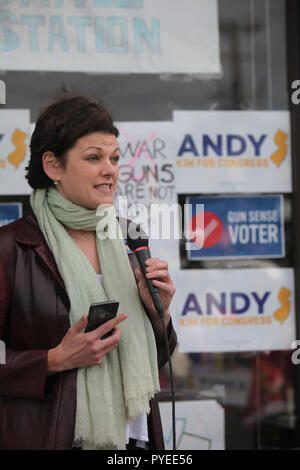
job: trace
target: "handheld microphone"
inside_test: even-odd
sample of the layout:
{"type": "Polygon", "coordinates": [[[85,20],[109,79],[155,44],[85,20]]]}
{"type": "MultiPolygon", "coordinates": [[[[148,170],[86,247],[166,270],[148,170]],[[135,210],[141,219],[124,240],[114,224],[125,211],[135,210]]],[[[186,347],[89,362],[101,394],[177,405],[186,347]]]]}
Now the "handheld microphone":
{"type": "Polygon", "coordinates": [[[163,326],[165,341],[167,352],[169,365],[170,377],[172,412],[172,423],[173,445],[173,450],[176,450],[175,405],[172,364],[171,361],[167,332],[164,320],[164,315],[163,308],[157,287],[153,285],[152,280],[146,277],[146,260],[150,258],[150,252],[148,246],[148,238],[142,230],[140,226],[138,226],[140,236],[137,238],[131,238],[128,229],[127,238],[127,245],[134,253],[137,259],[154,305],[157,312],[161,320],[163,326]]]}
{"type": "Polygon", "coordinates": [[[135,254],[142,272],[144,278],[146,282],[152,300],[157,312],[162,319],[164,315],[163,308],[157,287],[153,285],[152,280],[146,277],[146,263],[145,265],[146,260],[150,258],[150,252],[148,246],[148,238],[141,237],[134,239],[128,235],[127,242],[128,246],[135,254]]]}

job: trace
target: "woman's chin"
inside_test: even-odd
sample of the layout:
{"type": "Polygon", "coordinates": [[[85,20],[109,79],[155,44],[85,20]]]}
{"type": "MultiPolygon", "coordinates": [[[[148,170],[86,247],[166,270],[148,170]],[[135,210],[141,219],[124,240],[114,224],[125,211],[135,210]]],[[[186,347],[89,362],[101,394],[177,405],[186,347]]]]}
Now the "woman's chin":
{"type": "Polygon", "coordinates": [[[102,205],[113,205],[114,203],[114,198],[112,196],[109,196],[105,197],[97,198],[97,201],[95,201],[95,208],[96,208],[102,205]]]}

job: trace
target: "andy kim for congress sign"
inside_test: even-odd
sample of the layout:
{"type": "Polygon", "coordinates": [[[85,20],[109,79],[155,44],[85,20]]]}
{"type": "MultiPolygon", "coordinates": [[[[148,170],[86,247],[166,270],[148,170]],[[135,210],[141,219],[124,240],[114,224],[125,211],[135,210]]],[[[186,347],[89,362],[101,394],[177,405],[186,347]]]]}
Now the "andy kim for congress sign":
{"type": "Polygon", "coordinates": [[[281,111],[175,111],[174,116],[176,143],[176,179],[177,193],[214,193],[245,192],[291,192],[292,188],[291,177],[290,126],[290,116],[288,112],[281,111]]]}
{"type": "Polygon", "coordinates": [[[294,274],[291,268],[278,269],[272,269],[183,270],[178,273],[177,284],[177,331],[179,339],[179,351],[184,352],[217,352],[283,350],[289,350],[296,337],[295,324],[294,291],[294,274]]]}

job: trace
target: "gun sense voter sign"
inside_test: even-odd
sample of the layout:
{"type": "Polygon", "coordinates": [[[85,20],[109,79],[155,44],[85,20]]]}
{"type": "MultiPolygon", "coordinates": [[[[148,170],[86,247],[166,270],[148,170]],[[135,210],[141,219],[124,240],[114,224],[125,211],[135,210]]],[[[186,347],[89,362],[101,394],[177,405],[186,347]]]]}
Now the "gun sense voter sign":
{"type": "Polygon", "coordinates": [[[284,257],[285,249],[284,245],[283,212],[283,196],[236,197],[195,197],[187,198],[190,213],[188,229],[193,227],[194,232],[198,233],[198,237],[201,242],[197,251],[197,235],[187,255],[188,260],[239,258],[249,257],[254,258],[273,258],[284,257]],[[197,218],[194,208],[200,207],[204,207],[204,227],[194,228],[197,218]]]}

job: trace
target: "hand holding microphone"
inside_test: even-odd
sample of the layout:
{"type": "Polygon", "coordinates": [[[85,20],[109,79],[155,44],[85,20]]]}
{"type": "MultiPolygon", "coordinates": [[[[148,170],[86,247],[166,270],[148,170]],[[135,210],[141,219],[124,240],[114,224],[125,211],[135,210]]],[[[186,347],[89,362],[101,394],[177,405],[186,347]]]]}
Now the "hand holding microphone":
{"type": "Polygon", "coordinates": [[[128,236],[127,241],[128,246],[135,254],[140,266],[140,270],[136,270],[136,274],[141,278],[138,285],[141,297],[144,303],[149,310],[153,310],[153,306],[160,317],[164,319],[166,325],[168,324],[170,317],[169,307],[175,292],[175,288],[169,274],[167,262],[157,258],[150,258],[150,252],[148,246],[148,239],[144,237],[133,239],[128,236]]]}
{"type": "Polygon", "coordinates": [[[142,271],[136,270],[136,273],[141,277],[138,286],[142,300],[149,311],[154,309],[159,315],[162,322],[169,365],[172,409],[173,450],[176,450],[175,408],[175,402],[172,366],[168,341],[167,328],[170,318],[170,314],[169,307],[175,292],[175,288],[169,274],[167,263],[158,258],[150,258],[150,252],[148,248],[148,239],[140,228],[140,238],[131,238],[128,233],[127,239],[127,243],[129,247],[135,254],[142,271]]]}

